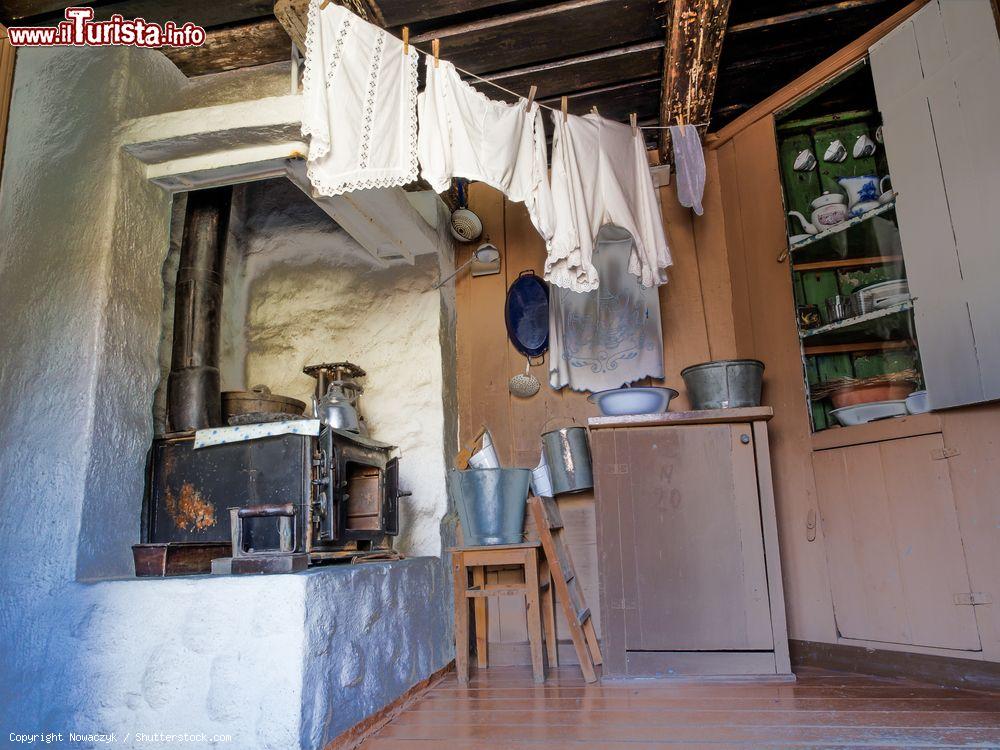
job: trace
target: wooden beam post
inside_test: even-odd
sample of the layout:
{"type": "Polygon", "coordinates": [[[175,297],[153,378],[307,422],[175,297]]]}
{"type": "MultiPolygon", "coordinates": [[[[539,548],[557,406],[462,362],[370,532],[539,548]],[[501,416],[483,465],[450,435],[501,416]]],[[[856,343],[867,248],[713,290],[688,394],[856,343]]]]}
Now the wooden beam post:
{"type": "MultiPolygon", "coordinates": [[[[685,123],[704,123],[709,120],[718,74],[718,64],[728,20],[730,0],[674,0],[669,5],[666,27],[666,42],[661,100],[660,126],[675,124],[680,116],[685,123]]],[[[669,158],[670,140],[668,131],[661,133],[660,146],[661,162],[669,158]]]]}

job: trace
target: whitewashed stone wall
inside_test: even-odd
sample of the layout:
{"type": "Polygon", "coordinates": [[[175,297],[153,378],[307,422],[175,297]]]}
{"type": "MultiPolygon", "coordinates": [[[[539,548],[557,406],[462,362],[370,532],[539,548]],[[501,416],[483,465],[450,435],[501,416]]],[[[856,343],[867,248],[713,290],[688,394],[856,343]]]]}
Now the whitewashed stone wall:
{"type": "MultiPolygon", "coordinates": [[[[191,86],[158,52],[119,49],[32,49],[19,51],[0,196],[0,436],[0,744],[8,745],[10,734],[64,733],[55,746],[70,746],[68,732],[119,733],[119,747],[148,747],[135,732],[230,734],[232,743],[196,740],[185,747],[314,748],[341,732],[447,662],[450,652],[450,610],[444,566],[438,558],[417,558],[400,563],[317,570],[295,576],[132,580],[130,544],[138,541],[145,452],[153,435],[153,392],[158,379],[157,342],[162,329],[162,267],[167,254],[170,202],[117,147],[116,130],[126,119],[194,104],[191,86]]],[[[267,90],[277,79],[271,71],[263,82],[229,76],[224,87],[200,82],[196,88],[210,98],[267,90]]]]}

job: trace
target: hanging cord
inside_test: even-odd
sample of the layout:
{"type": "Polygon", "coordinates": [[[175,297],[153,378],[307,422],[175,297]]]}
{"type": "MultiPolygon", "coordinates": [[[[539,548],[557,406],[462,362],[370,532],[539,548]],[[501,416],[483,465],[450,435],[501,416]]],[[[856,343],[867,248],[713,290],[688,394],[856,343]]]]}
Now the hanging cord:
{"type": "MultiPolygon", "coordinates": [[[[456,70],[478,81],[482,82],[519,99],[527,99],[523,95],[509,89],[488,79],[483,78],[452,63],[456,70]]],[[[665,130],[674,126],[639,126],[639,130],[665,130]]],[[[435,58],[433,54],[421,49],[411,42],[410,45],[432,60],[435,58]]],[[[546,109],[552,112],[559,112],[560,110],[544,104],[540,102],[536,102],[539,107],[546,109]]],[[[684,125],[694,127],[707,127],[710,123],[705,122],[701,123],[687,123],[684,125]]]]}

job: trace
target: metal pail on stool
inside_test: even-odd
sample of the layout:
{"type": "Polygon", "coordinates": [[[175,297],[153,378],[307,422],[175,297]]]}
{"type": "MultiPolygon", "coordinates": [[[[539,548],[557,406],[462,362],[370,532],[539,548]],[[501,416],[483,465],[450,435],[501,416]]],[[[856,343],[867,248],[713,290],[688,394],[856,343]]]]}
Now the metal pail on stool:
{"type": "Polygon", "coordinates": [[[578,426],[567,426],[542,433],[541,439],[551,481],[553,495],[557,495],[578,492],[594,488],[591,458],[586,428],[578,426]]]}
{"type": "Polygon", "coordinates": [[[487,468],[486,469],[450,470],[448,477],[449,489],[456,502],[463,533],[463,544],[467,546],[483,546],[519,543],[523,541],[523,527],[531,470],[527,469],[487,468]]]}

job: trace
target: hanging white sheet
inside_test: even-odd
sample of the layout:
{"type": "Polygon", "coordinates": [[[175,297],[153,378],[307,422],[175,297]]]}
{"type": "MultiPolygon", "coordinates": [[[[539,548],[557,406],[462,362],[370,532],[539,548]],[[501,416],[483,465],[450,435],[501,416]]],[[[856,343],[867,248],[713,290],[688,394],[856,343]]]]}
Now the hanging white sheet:
{"type": "Polygon", "coordinates": [[[635,239],[628,260],[628,270],[646,287],[667,283],[665,269],[672,264],[657,197],[650,173],[644,140],[627,125],[610,121],[593,114],[580,117],[555,112],[551,178],[555,218],[554,234],[548,245],[548,255],[545,265],[545,278],[554,285],[576,291],[591,291],[599,286],[599,274],[592,261],[598,231],[606,224],[614,224],[628,231],[635,239]]]}
{"type": "Polygon", "coordinates": [[[672,125],[669,129],[673,146],[674,164],[676,175],[676,187],[679,201],[682,206],[692,208],[697,215],[703,215],[702,199],[704,191],[706,172],[703,149],[698,129],[692,126],[680,127],[672,125]]]}
{"type": "Polygon", "coordinates": [[[449,189],[453,176],[483,182],[504,193],[509,200],[524,203],[535,227],[545,239],[551,238],[553,220],[544,128],[539,106],[534,102],[529,109],[524,99],[513,105],[492,100],[463,81],[453,64],[441,59],[436,66],[429,59],[426,64],[426,88],[418,97],[419,134],[418,151],[422,177],[439,193],[449,189]]]}
{"type": "Polygon", "coordinates": [[[582,294],[555,286],[550,288],[549,313],[550,342],[549,379],[551,387],[558,389],[568,386],[573,390],[594,392],[614,388],[648,377],[663,378],[663,348],[658,287],[642,287],[637,278],[628,270],[629,259],[633,251],[633,237],[621,227],[607,225],[600,230],[593,256],[594,266],[601,279],[600,288],[582,294]]]}
{"type": "Polygon", "coordinates": [[[401,41],[335,3],[319,10],[320,0],[312,0],[309,7],[303,94],[302,134],[309,137],[308,176],[315,190],[323,195],[332,196],[355,190],[401,186],[414,181],[418,175],[416,98],[418,53],[413,47],[404,55],[401,41]]]}

